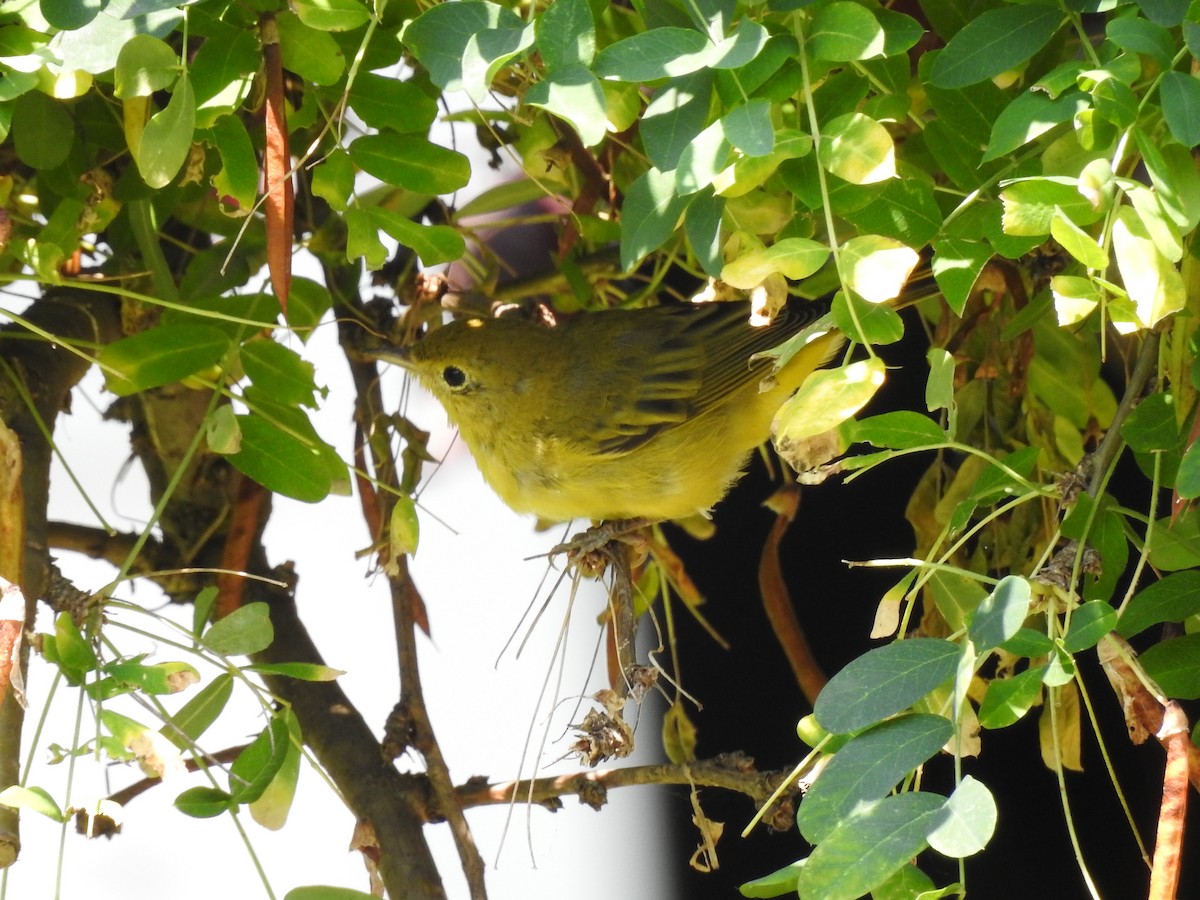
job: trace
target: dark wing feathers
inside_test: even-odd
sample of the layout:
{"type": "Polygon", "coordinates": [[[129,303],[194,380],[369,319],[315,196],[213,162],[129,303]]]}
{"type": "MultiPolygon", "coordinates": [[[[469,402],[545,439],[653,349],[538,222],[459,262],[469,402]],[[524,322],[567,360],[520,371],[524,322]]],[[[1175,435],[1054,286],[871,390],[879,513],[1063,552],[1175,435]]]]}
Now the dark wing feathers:
{"type": "Polygon", "coordinates": [[[572,336],[591,355],[598,340],[607,344],[599,356],[607,361],[607,389],[596,409],[578,411],[590,426],[575,433],[588,433],[596,453],[623,454],[637,448],[664,430],[719,405],[725,399],[766,374],[770,362],[749,363],[750,356],[779,345],[817,318],[821,310],[784,309],[769,326],[753,327],[749,324],[750,304],[743,302],[721,302],[598,313],[580,318],[572,336]],[[612,316],[626,317],[623,323],[611,319],[605,328],[600,320],[612,316]]]}

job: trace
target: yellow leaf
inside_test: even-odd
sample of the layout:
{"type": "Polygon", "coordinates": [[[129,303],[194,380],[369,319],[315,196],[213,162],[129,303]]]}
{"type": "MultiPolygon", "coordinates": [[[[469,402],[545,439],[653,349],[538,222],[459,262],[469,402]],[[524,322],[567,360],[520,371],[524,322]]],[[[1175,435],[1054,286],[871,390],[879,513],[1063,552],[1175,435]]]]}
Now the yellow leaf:
{"type": "Polygon", "coordinates": [[[874,395],[885,379],[885,366],[881,359],[872,358],[836,368],[817,371],[806,380],[800,389],[780,410],[773,423],[772,431],[777,441],[798,441],[831,430],[857,413],[874,395]]]}
{"type": "Polygon", "coordinates": [[[1136,306],[1138,318],[1144,327],[1152,327],[1163,318],[1183,308],[1186,301],[1186,293],[1180,272],[1160,251],[1150,236],[1142,219],[1132,207],[1124,206],[1119,210],[1112,232],[1115,257],[1127,293],[1136,306]]]}
{"type": "Polygon", "coordinates": [[[862,235],[848,240],[841,251],[842,271],[848,286],[870,303],[881,303],[898,296],[919,260],[918,253],[895,239],[879,235],[862,235]]]}
{"type": "Polygon", "coordinates": [[[1082,772],[1080,704],[1076,685],[1073,681],[1059,687],[1049,690],[1047,700],[1039,721],[1039,734],[1042,757],[1045,765],[1052,770],[1057,769],[1056,760],[1065,769],[1082,772]]]}
{"type": "Polygon", "coordinates": [[[391,514],[389,532],[389,544],[393,558],[398,556],[415,554],[419,538],[419,525],[414,501],[409,496],[400,496],[396,501],[391,514]]]}

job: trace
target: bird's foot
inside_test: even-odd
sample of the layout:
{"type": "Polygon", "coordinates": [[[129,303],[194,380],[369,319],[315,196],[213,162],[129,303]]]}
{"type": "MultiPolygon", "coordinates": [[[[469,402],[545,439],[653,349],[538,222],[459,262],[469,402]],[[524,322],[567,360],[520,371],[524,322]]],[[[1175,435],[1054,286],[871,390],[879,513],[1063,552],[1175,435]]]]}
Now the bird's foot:
{"type": "Polygon", "coordinates": [[[552,558],[564,553],[569,563],[582,573],[590,577],[596,577],[603,573],[612,558],[611,544],[618,543],[629,545],[634,550],[639,562],[646,552],[646,540],[642,530],[651,523],[651,519],[642,518],[603,521],[576,535],[566,542],[553,547],[549,554],[552,558]]]}

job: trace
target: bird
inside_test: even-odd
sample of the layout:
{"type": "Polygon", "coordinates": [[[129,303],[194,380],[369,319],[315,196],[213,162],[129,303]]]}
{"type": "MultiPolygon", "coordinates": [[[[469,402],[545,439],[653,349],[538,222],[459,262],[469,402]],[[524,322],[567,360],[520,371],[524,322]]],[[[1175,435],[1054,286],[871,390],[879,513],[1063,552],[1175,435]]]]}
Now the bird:
{"type": "Polygon", "coordinates": [[[769,438],[775,412],[815,369],[827,363],[846,340],[834,329],[819,334],[774,371],[774,359],[757,355],[780,345],[823,317],[821,304],[792,301],[767,325],[753,326],[749,301],[718,301],[581,312],[553,324],[515,316],[457,319],[402,347],[384,343],[367,351],[373,357],[405,367],[441,403],[475,460],[486,482],[513,511],[535,514],[542,522],[687,519],[708,515],[742,473],[753,450],[769,438]]]}

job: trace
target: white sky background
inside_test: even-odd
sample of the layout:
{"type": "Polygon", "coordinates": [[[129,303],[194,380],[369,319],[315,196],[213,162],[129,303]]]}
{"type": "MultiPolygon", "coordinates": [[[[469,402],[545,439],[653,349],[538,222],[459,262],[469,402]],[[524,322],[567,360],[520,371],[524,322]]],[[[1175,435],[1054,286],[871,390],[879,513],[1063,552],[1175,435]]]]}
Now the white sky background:
{"type": "MultiPolygon", "coordinates": [[[[423,511],[414,576],[428,606],[434,641],[421,640],[422,677],[435,728],[456,783],[478,773],[500,781],[515,775],[568,598],[565,588],[556,595],[520,659],[498,655],[543,576],[545,561],[524,561],[555,543],[558,532],[536,533],[488,491],[460,441],[420,502],[455,529],[451,531],[423,511]]],[[[672,895],[665,872],[680,865],[665,837],[661,793],[650,787],[612,791],[607,808],[598,814],[568,797],[560,813],[518,808],[501,849],[504,808],[471,811],[468,817],[487,866],[492,900],[535,897],[612,898],[617,877],[622,900],[661,900],[672,895]],[[528,829],[538,868],[531,866],[528,829]]],[[[378,734],[398,695],[393,629],[385,581],[369,577],[369,563],[352,556],[368,542],[356,497],[335,497],[314,506],[277,498],[266,538],[271,562],[296,561],[300,612],[330,666],[347,670],[340,683],[378,734]]],[[[174,810],[172,800],[183,788],[207,782],[194,775],[152,789],[128,805],[123,833],[111,840],[86,840],[69,829],[64,846],[63,898],[193,898],[266,896],[229,816],[197,821],[174,810]]],[[[307,763],[302,770],[296,805],[284,830],[269,833],[245,814],[243,821],[277,898],[300,884],[332,884],[367,890],[361,860],[348,849],[354,820],[307,763]]],[[[98,409],[110,402],[94,372],[55,433],[60,449],[111,523],[120,530],[138,530],[149,513],[144,476],[136,466],[121,475],[128,456],[128,427],[99,421],[98,409]]],[[[332,326],[326,325],[299,352],[312,361],[331,394],[313,422],[349,460],[353,394],[332,326]]],[[[8,877],[8,898],[52,897],[60,826],[28,812],[22,816],[23,855],[8,877]]],[[[591,662],[604,594],[593,585],[576,600],[558,722],[570,718],[591,662]]],[[[137,768],[104,766],[91,757],[78,761],[69,803],[81,806],[141,778],[137,768]]],[[[201,738],[208,751],[246,742],[264,723],[248,693],[238,689],[225,718],[201,738]]],[[[452,842],[445,826],[427,827],[451,898],[468,896],[452,842]]],[[[55,467],[50,517],[96,523],[60,466],[55,467]]],[[[63,688],[39,744],[71,745],[78,692],[63,688]]],[[[61,569],[83,589],[96,590],[114,575],[110,566],[59,552],[61,569]]],[[[432,399],[414,390],[408,414],[423,427],[438,429],[435,450],[450,443],[444,414],[432,399]]],[[[30,784],[45,787],[61,805],[66,798],[67,764],[48,766],[45,753],[37,753],[30,784]]],[[[24,734],[28,748],[50,681],[50,669],[37,659],[29,679],[30,713],[24,734]]],[[[652,762],[660,751],[657,716],[647,712],[637,734],[641,760],[652,762]]],[[[123,649],[155,651],[149,662],[187,658],[174,648],[140,644],[112,629],[123,649]]],[[[569,739],[557,724],[543,761],[562,757],[569,739]]],[[[119,597],[157,606],[159,601],[146,586],[118,590],[119,597]]],[[[112,707],[149,725],[150,716],[133,706],[112,707]]],[[[95,728],[92,709],[83,710],[83,739],[95,728]]],[[[558,763],[537,773],[576,771],[577,763],[558,763]]],[[[401,373],[386,375],[390,396],[397,396],[401,373]]],[[[190,622],[191,606],[162,610],[190,622]]],[[[604,686],[602,662],[586,690],[604,686]]],[[[175,710],[197,687],[167,702],[175,710]]],[[[53,629],[44,610],[38,630],[53,629]]],[[[206,684],[216,671],[201,670],[206,684]]]]}

